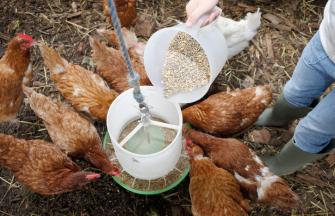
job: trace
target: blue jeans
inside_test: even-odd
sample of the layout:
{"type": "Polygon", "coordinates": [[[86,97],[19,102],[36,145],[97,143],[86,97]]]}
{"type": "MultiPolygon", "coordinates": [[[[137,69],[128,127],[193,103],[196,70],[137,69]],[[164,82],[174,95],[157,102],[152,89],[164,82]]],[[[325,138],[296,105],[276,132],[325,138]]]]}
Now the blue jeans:
{"type": "MultiPolygon", "coordinates": [[[[299,107],[308,107],[314,99],[318,97],[335,81],[335,64],[329,58],[325,52],[321,43],[319,32],[317,32],[307,45],[304,50],[300,59],[296,67],[292,77],[284,87],[284,96],[287,101],[294,106],[299,107]]],[[[328,145],[331,139],[335,137],[335,90],[333,90],[304,118],[299,122],[294,135],[295,145],[304,151],[311,153],[318,153],[328,145]]]]}

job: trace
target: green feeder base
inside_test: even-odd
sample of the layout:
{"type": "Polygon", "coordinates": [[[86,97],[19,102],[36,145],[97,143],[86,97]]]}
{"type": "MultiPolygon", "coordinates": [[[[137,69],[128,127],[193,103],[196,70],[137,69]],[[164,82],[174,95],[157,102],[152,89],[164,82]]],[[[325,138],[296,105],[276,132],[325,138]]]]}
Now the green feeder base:
{"type": "Polygon", "coordinates": [[[147,180],[137,179],[133,177],[123,170],[116,157],[113,146],[111,143],[110,138],[107,131],[104,137],[103,146],[108,155],[110,160],[118,166],[122,170],[121,176],[117,177],[114,176],[113,179],[121,186],[127,190],[137,194],[146,195],[154,195],[163,193],[174,188],[180,184],[185,178],[188,174],[190,169],[188,156],[184,150],[184,147],[181,156],[174,170],[173,170],[165,176],[157,179],[151,180],[147,180]]]}

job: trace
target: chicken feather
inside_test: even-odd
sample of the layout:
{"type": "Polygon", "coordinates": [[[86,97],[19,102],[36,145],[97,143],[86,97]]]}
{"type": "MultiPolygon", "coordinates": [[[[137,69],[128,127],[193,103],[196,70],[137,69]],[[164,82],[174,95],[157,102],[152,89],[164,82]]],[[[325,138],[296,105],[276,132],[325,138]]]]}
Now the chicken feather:
{"type": "MultiPolygon", "coordinates": [[[[117,11],[118,16],[122,26],[128,27],[134,24],[137,16],[136,7],[136,0],[114,0],[117,11]]],[[[108,0],[103,0],[103,12],[107,19],[107,21],[112,22],[108,0]]]]}
{"type": "Polygon", "coordinates": [[[55,51],[44,44],[40,44],[40,49],[45,63],[51,72],[51,79],[55,84],[66,100],[68,100],[74,107],[77,111],[84,112],[88,114],[95,119],[104,120],[106,119],[107,113],[110,105],[119,94],[109,87],[100,76],[77,65],[72,64],[68,62],[55,51]]]}
{"type": "Polygon", "coordinates": [[[200,129],[213,134],[219,133],[223,135],[228,135],[240,132],[252,125],[256,121],[258,117],[270,103],[272,99],[272,94],[269,86],[259,86],[257,87],[249,88],[241,90],[240,89],[230,92],[222,92],[212,95],[203,101],[187,108],[183,109],[183,117],[185,121],[200,129]]]}
{"type": "Polygon", "coordinates": [[[101,140],[97,131],[93,124],[86,119],[82,117],[70,107],[67,107],[60,103],[55,103],[49,98],[36,92],[30,88],[23,86],[23,90],[27,97],[30,105],[38,117],[42,119],[54,144],[60,147],[63,151],[72,156],[83,157],[99,169],[108,174],[113,175],[118,175],[119,171],[117,167],[110,162],[107,155],[103,150],[101,140]]]}
{"type": "Polygon", "coordinates": [[[254,198],[261,202],[269,204],[280,209],[289,209],[297,207],[299,203],[299,198],[290,188],[286,181],[278,176],[274,175],[256,154],[256,153],[243,143],[236,139],[227,139],[219,138],[191,129],[184,128],[184,135],[198,145],[203,148],[206,153],[216,165],[228,171],[233,174],[240,184],[243,190],[247,192],[251,198],[254,198]]]}
{"type": "Polygon", "coordinates": [[[249,41],[257,34],[257,30],[261,24],[261,13],[259,9],[254,13],[248,13],[244,19],[237,21],[221,16],[218,19],[216,24],[224,35],[225,37],[228,48],[228,59],[229,59],[236,55],[249,46],[249,41]]]}
{"type": "MultiPolygon", "coordinates": [[[[117,50],[111,47],[110,48],[105,45],[101,43],[95,38],[90,38],[90,44],[92,48],[92,58],[96,64],[98,73],[104,78],[113,89],[120,93],[130,88],[128,81],[128,70],[124,60],[119,50],[117,50]]],[[[132,48],[130,48],[129,52],[132,62],[134,69],[140,76],[140,85],[150,85],[150,82],[147,76],[145,71],[144,66],[140,59],[132,48]]]]}
{"type": "Polygon", "coordinates": [[[27,84],[31,81],[32,77],[32,64],[30,60],[30,53],[29,48],[33,45],[33,41],[31,37],[26,35],[20,34],[14,38],[10,41],[4,55],[0,60],[0,122],[9,121],[14,120],[22,104],[23,100],[23,93],[21,87],[22,83],[27,84]]]}
{"type": "Polygon", "coordinates": [[[190,181],[189,190],[191,198],[193,215],[200,216],[241,216],[246,215],[250,207],[248,201],[244,199],[240,191],[240,187],[232,174],[223,169],[216,167],[212,161],[208,158],[203,156],[203,152],[199,147],[188,141],[188,150],[190,157],[191,170],[190,171],[190,181]]]}
{"type": "Polygon", "coordinates": [[[51,195],[63,193],[77,189],[95,180],[101,176],[99,174],[91,172],[81,171],[80,167],[72,161],[56,146],[41,140],[28,140],[18,139],[10,135],[0,134],[0,165],[9,169],[19,181],[32,191],[44,195],[51,195]]]}

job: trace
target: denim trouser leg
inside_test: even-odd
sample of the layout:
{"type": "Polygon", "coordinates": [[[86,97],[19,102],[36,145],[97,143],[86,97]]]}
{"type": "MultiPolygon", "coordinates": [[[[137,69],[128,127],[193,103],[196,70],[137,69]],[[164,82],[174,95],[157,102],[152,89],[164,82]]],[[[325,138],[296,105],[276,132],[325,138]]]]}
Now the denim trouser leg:
{"type": "Polygon", "coordinates": [[[301,149],[307,152],[313,153],[317,153],[327,146],[330,140],[335,137],[335,90],[334,90],[324,98],[305,118],[300,121],[297,127],[294,135],[294,139],[297,146],[301,149]]]}
{"type": "MultiPolygon", "coordinates": [[[[319,33],[316,33],[304,50],[291,79],[285,86],[284,91],[284,97],[288,102],[297,107],[308,107],[314,99],[320,96],[329,85],[335,81],[335,65],[329,58],[325,52],[321,43],[319,33]]],[[[335,137],[335,93],[331,92],[328,96],[317,105],[304,119],[299,122],[294,135],[294,139],[297,146],[303,150],[312,153],[318,153],[325,147],[326,147],[330,140],[335,137]]]]}

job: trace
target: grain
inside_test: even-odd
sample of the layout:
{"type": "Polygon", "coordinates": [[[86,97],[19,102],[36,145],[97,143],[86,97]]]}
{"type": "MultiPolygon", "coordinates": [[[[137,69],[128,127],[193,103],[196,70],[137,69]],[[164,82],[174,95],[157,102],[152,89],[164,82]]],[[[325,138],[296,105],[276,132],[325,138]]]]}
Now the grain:
{"type": "Polygon", "coordinates": [[[206,55],[199,43],[188,34],[183,32],[181,32],[176,34],[169,46],[163,67],[162,74],[162,82],[164,86],[164,93],[165,97],[169,97],[176,93],[183,92],[189,92],[197,88],[201,87],[209,83],[210,77],[210,68],[208,60],[206,55]]]}

